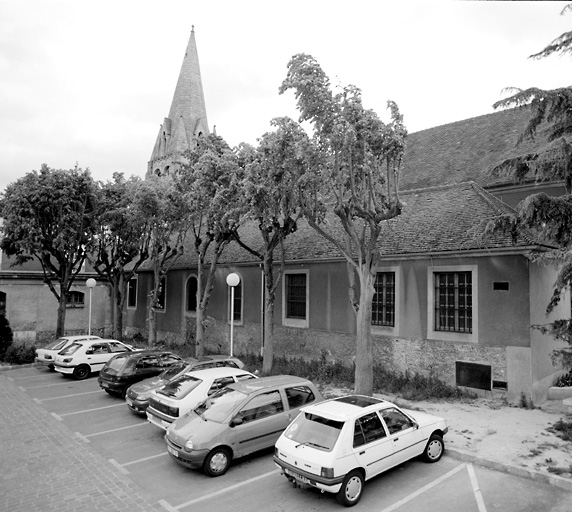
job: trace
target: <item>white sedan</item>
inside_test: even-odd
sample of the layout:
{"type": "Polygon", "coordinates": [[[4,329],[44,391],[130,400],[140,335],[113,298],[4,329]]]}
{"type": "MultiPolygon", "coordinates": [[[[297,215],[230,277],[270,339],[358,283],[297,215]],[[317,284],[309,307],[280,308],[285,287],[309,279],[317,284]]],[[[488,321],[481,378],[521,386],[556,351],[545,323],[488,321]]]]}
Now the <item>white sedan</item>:
{"type": "Polygon", "coordinates": [[[82,380],[88,377],[93,372],[98,372],[102,369],[106,362],[118,353],[135,351],[132,347],[119,341],[110,339],[91,340],[77,341],[60,351],[56,356],[54,362],[54,369],[58,372],[63,374],[72,375],[78,380],[82,380]]]}
{"type": "Polygon", "coordinates": [[[41,348],[36,349],[36,355],[35,362],[41,366],[47,366],[50,370],[54,370],[54,362],[56,354],[66,347],[77,341],[93,340],[100,339],[100,336],[84,335],[79,335],[75,336],[66,336],[58,338],[56,340],[41,348]]]}
{"type": "Polygon", "coordinates": [[[274,462],[291,482],[301,487],[315,487],[323,491],[337,494],[338,501],[345,506],[354,506],[361,498],[365,481],[410,459],[421,456],[428,462],[438,462],[444,451],[443,436],[449,431],[444,419],[421,412],[405,411],[389,401],[358,395],[350,395],[329,400],[302,408],[298,416],[283,433],[275,445],[274,462]]]}

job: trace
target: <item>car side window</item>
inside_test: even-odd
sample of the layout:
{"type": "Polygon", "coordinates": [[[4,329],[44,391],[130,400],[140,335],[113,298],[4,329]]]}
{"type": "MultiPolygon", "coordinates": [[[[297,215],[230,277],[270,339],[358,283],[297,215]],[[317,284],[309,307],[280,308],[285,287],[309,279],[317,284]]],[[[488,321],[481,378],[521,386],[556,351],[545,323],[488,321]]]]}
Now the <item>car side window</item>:
{"type": "Polygon", "coordinates": [[[387,426],[389,433],[392,434],[413,427],[413,424],[410,419],[401,412],[393,408],[381,410],[381,414],[387,426]]]}
{"type": "Polygon", "coordinates": [[[177,356],[173,354],[163,354],[159,357],[158,366],[163,367],[171,366],[175,363],[181,359],[177,356]]]}
{"type": "Polygon", "coordinates": [[[93,354],[98,354],[109,353],[109,348],[107,344],[94,344],[91,349],[93,354]]]}
{"type": "Polygon", "coordinates": [[[109,345],[110,347],[110,352],[115,353],[121,352],[125,352],[127,349],[126,347],[118,343],[111,342],[109,345]]]}
{"type": "Polygon", "coordinates": [[[272,416],[283,411],[283,402],[278,390],[258,395],[253,398],[242,407],[237,416],[241,418],[243,423],[257,420],[272,416]]]}
{"type": "Polygon", "coordinates": [[[298,386],[294,387],[286,388],[285,391],[290,409],[297,408],[309,403],[315,400],[315,395],[309,387],[305,386],[298,386]]]}
{"type": "Polygon", "coordinates": [[[136,366],[136,367],[141,369],[146,368],[151,368],[157,366],[157,358],[154,356],[146,356],[140,358],[136,366]]]}
{"type": "Polygon", "coordinates": [[[216,367],[227,367],[238,368],[238,367],[234,361],[225,360],[223,361],[217,361],[216,363],[216,367]]]}
{"type": "Polygon", "coordinates": [[[228,385],[235,382],[233,378],[231,377],[224,377],[222,378],[216,379],[212,384],[207,394],[209,396],[228,385]]]}
{"type": "Polygon", "coordinates": [[[357,447],[374,441],[387,436],[381,420],[377,414],[374,412],[360,418],[355,421],[354,430],[354,441],[353,446],[357,447]]]}

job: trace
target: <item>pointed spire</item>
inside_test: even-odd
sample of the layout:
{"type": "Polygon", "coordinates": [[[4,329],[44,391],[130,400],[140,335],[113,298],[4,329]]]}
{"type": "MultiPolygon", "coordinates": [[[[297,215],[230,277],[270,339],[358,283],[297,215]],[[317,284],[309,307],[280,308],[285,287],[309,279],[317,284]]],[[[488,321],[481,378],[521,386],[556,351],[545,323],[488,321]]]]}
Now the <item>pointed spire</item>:
{"type": "Polygon", "coordinates": [[[191,147],[195,138],[201,135],[208,135],[209,131],[197,50],[193,25],[170,108],[169,114],[160,129],[148,167],[148,174],[171,164],[167,160],[178,160],[179,155],[191,147]]]}

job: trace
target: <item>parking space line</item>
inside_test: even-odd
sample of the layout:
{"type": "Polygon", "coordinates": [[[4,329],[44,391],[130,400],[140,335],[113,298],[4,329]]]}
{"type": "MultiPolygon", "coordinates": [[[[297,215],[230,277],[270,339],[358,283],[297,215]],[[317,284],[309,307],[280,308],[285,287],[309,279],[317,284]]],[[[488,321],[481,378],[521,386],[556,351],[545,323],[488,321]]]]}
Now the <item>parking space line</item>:
{"type": "Polygon", "coordinates": [[[160,457],[167,455],[168,455],[168,451],[165,451],[159,454],[147,457],[133,461],[126,463],[122,465],[123,467],[128,466],[142,462],[160,457]]]}
{"type": "Polygon", "coordinates": [[[83,435],[79,432],[76,431],[75,434],[75,436],[81,440],[86,443],[90,443],[89,439],[88,439],[83,435]]]}
{"type": "MultiPolygon", "coordinates": [[[[80,384],[82,381],[71,381],[67,380],[68,381],[65,381],[53,384],[41,385],[35,386],[31,386],[23,389],[27,390],[43,388],[58,386],[64,385],[68,385],[73,382],[74,383],[80,384]]],[[[88,381],[84,381],[82,382],[90,382],[88,381]]]]}
{"type": "Polygon", "coordinates": [[[143,423],[112,429],[87,435],[84,437],[88,438],[100,435],[102,435],[123,430],[141,426],[142,425],[147,425],[146,421],[145,423],[143,423]]]}
{"type": "Polygon", "coordinates": [[[275,474],[277,474],[281,471],[277,469],[272,471],[231,486],[209,494],[184,503],[173,507],[174,509],[179,510],[186,507],[231,491],[243,486],[275,474]]]}
{"type": "Polygon", "coordinates": [[[114,459],[109,459],[109,462],[113,465],[121,472],[126,475],[130,474],[128,473],[130,472],[126,469],[114,459]]]}
{"type": "Polygon", "coordinates": [[[395,503],[389,507],[382,510],[381,512],[390,512],[396,510],[406,503],[410,501],[444,481],[458,472],[467,466],[466,464],[461,464],[455,468],[437,479],[414,492],[409,495],[401,500],[395,503]]]}
{"type": "Polygon", "coordinates": [[[46,398],[44,399],[37,399],[41,402],[49,401],[54,400],[73,397],[78,396],[89,394],[101,393],[101,390],[98,390],[94,391],[79,393],[68,395],[53,397],[46,398]]]}
{"type": "Polygon", "coordinates": [[[125,404],[121,403],[120,404],[116,404],[97,408],[89,409],[67,413],[61,414],[59,415],[61,418],[73,415],[90,412],[116,407],[125,407],[125,404]]]}
{"type": "Polygon", "coordinates": [[[478,506],[479,512],[487,512],[482,495],[481,491],[478,484],[475,473],[474,468],[472,464],[468,464],[468,467],[467,467],[471,483],[475,497],[478,506]]]}

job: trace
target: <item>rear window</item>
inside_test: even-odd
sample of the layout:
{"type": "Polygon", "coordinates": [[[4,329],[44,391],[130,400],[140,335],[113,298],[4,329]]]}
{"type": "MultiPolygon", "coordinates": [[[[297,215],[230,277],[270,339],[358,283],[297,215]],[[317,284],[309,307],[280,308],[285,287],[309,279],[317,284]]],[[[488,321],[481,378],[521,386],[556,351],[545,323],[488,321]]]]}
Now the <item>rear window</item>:
{"type": "Polygon", "coordinates": [[[178,375],[187,365],[184,363],[179,363],[181,364],[176,363],[170,367],[165,370],[160,374],[160,378],[166,380],[170,380],[178,375]]]}
{"type": "Polygon", "coordinates": [[[333,420],[311,413],[301,413],[285,432],[285,437],[301,445],[305,445],[325,451],[331,451],[334,447],[345,422],[333,420]]]}
{"type": "Polygon", "coordinates": [[[60,350],[65,346],[68,341],[67,339],[63,338],[59,338],[44,347],[44,349],[51,350],[60,350]]]}
{"type": "Polygon", "coordinates": [[[187,374],[188,375],[183,375],[173,380],[158,390],[157,393],[172,398],[179,399],[184,397],[203,382],[202,380],[187,374]]]}
{"type": "Polygon", "coordinates": [[[70,355],[76,352],[82,345],[78,343],[73,343],[60,352],[60,355],[70,355]]]}
{"type": "Polygon", "coordinates": [[[111,373],[111,374],[115,373],[117,374],[124,370],[133,365],[129,365],[129,357],[123,356],[115,356],[107,363],[106,368],[107,373],[111,373]]]}

